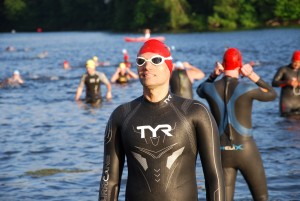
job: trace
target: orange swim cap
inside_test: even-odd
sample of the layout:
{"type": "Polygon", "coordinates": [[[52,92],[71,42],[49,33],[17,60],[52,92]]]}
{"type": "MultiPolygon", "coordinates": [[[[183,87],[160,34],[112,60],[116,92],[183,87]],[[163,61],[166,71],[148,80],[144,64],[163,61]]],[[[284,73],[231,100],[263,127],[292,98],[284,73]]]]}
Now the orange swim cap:
{"type": "MultiPolygon", "coordinates": [[[[147,40],[140,49],[138,53],[138,55],[140,55],[144,53],[150,52],[151,53],[155,53],[159,55],[164,57],[168,57],[171,56],[170,50],[168,46],[167,46],[162,42],[158,40],[154,39],[149,39],[151,40],[147,40]]],[[[172,60],[165,60],[165,62],[167,65],[170,72],[171,73],[172,73],[173,63],[172,65],[172,60]]]]}
{"type": "Polygon", "coordinates": [[[223,58],[223,62],[224,70],[234,70],[236,68],[241,68],[242,66],[242,56],[240,52],[237,48],[228,48],[224,54],[223,58]]]}

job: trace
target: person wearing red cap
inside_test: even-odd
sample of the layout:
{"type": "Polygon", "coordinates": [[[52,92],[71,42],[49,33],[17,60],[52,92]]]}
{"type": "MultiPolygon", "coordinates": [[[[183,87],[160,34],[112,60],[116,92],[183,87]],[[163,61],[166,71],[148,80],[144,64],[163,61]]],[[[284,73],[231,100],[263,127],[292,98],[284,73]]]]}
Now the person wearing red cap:
{"type": "Polygon", "coordinates": [[[162,201],[198,201],[196,173],[196,160],[199,153],[205,178],[206,200],[225,201],[225,189],[221,164],[217,126],[214,119],[206,106],[198,101],[176,96],[169,92],[169,81],[173,65],[169,48],[163,43],[157,40],[149,39],[139,50],[136,61],[139,78],[143,88],[143,95],[130,102],[121,105],[113,111],[108,122],[105,133],[103,170],[100,182],[99,200],[117,200],[121,184],[122,172],[126,158],[128,173],[126,188],[125,200],[162,201]]]}
{"type": "Polygon", "coordinates": [[[244,177],[252,194],[253,200],[257,201],[268,200],[268,193],[266,179],[262,160],[258,149],[252,136],[253,131],[251,118],[252,110],[252,105],[254,100],[263,101],[273,101],[276,97],[276,93],[274,89],[260,78],[254,71],[251,65],[242,63],[242,56],[239,50],[235,48],[230,48],[224,53],[223,64],[217,62],[214,71],[205,82],[201,83],[197,89],[197,94],[202,98],[206,99],[209,105],[213,115],[217,122],[220,138],[222,163],[225,182],[226,194],[226,201],[232,201],[234,198],[234,194],[237,171],[240,171],[244,177]],[[248,78],[252,83],[242,82],[238,79],[240,75],[248,78]],[[218,76],[224,73],[223,77],[214,82],[218,76]]]}
{"type": "Polygon", "coordinates": [[[291,59],[291,63],[285,66],[280,67],[277,71],[273,78],[272,82],[272,86],[275,87],[279,87],[281,88],[280,99],[279,106],[280,104],[280,110],[281,116],[289,116],[300,115],[300,50],[295,50],[291,59]]]}

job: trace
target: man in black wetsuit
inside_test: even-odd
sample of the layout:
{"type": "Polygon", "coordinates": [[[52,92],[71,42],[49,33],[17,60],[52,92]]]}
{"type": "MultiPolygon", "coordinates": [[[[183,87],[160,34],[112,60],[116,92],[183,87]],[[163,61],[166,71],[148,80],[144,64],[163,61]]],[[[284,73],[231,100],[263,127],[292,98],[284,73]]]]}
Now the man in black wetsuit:
{"type": "Polygon", "coordinates": [[[182,97],[192,99],[193,97],[193,93],[192,86],[194,82],[194,80],[199,80],[205,77],[205,75],[201,70],[187,62],[181,62],[179,61],[175,63],[170,80],[170,88],[171,92],[182,97]]]}
{"type": "Polygon", "coordinates": [[[280,100],[280,110],[281,116],[285,116],[300,115],[300,50],[296,50],[293,54],[290,64],[286,66],[280,67],[276,73],[273,79],[272,84],[273,87],[280,87],[281,89],[280,100]]]}
{"type": "Polygon", "coordinates": [[[83,74],[79,85],[77,89],[76,95],[75,98],[76,101],[79,101],[83,90],[84,86],[86,87],[86,96],[85,100],[87,103],[91,103],[93,104],[101,102],[102,99],[101,94],[101,84],[105,84],[105,85],[107,89],[106,97],[107,99],[111,99],[112,98],[111,91],[111,86],[109,81],[105,75],[104,73],[98,72],[95,70],[96,66],[95,62],[92,60],[88,60],[86,64],[86,67],[87,73],[83,74]]]}
{"type": "Polygon", "coordinates": [[[232,201],[234,196],[235,183],[238,169],[242,173],[247,183],[252,194],[253,199],[256,201],[268,200],[267,184],[263,165],[261,157],[252,135],[252,126],[251,113],[253,100],[266,101],[273,101],[276,97],[276,93],[272,87],[261,79],[253,70],[252,66],[248,64],[242,65],[242,56],[238,49],[234,48],[230,48],[224,53],[223,64],[217,63],[214,71],[206,81],[198,86],[197,93],[200,97],[206,99],[215,118],[218,125],[221,145],[221,156],[224,176],[225,180],[226,196],[226,201],[232,201]],[[252,81],[254,83],[247,83],[238,80],[240,74],[252,81]],[[213,82],[223,71],[224,69],[224,74],[223,78],[213,82]]]}
{"type": "Polygon", "coordinates": [[[99,200],[112,201],[117,200],[121,184],[122,172],[126,156],[128,171],[125,200],[130,201],[198,201],[196,174],[196,160],[199,153],[203,168],[207,200],[224,200],[224,184],[220,156],[219,143],[216,123],[206,106],[195,100],[181,98],[169,93],[169,81],[172,70],[172,59],[168,47],[163,43],[154,39],[149,39],[141,48],[137,56],[138,73],[143,89],[143,95],[138,98],[115,109],[108,122],[105,133],[103,171],[100,183],[99,200]]]}

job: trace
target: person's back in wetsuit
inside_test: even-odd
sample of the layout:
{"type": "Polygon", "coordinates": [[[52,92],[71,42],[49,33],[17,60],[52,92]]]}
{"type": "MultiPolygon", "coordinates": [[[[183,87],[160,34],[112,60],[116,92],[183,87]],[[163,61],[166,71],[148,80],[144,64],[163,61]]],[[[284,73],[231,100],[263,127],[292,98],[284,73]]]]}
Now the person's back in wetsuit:
{"type": "MultiPolygon", "coordinates": [[[[268,200],[268,196],[267,185],[262,160],[252,135],[252,105],[254,100],[263,101],[273,101],[276,97],[276,93],[272,87],[261,79],[255,73],[250,65],[245,65],[241,68],[242,74],[255,83],[247,83],[238,80],[239,70],[234,70],[236,66],[231,67],[224,61],[225,71],[225,76],[221,79],[212,83],[217,76],[211,77],[197,88],[197,94],[202,98],[206,99],[209,105],[213,115],[217,122],[220,137],[222,165],[225,179],[226,193],[226,200],[229,201],[233,200],[234,196],[235,183],[238,169],[242,173],[248,185],[254,200],[268,200]]],[[[234,48],[230,48],[224,55],[224,60],[228,52],[240,53],[234,48]]],[[[241,60],[237,65],[242,66],[241,60]]]]}
{"type": "Polygon", "coordinates": [[[175,94],[182,97],[190,99],[193,99],[193,92],[192,87],[194,80],[200,80],[205,77],[205,75],[201,70],[187,62],[183,62],[177,61],[174,65],[174,69],[171,76],[170,81],[170,91],[175,94]]]}
{"type": "Polygon", "coordinates": [[[300,52],[299,50],[294,52],[292,59],[292,63],[286,66],[280,67],[275,74],[272,82],[272,86],[275,87],[279,87],[281,88],[280,99],[279,106],[280,104],[280,112],[282,116],[299,115],[300,115],[300,52]]]}
{"type": "Polygon", "coordinates": [[[128,172],[126,188],[125,200],[144,201],[198,201],[198,195],[196,173],[196,160],[199,153],[205,179],[205,188],[207,200],[225,201],[224,184],[221,164],[217,126],[215,121],[207,107],[198,101],[179,97],[168,92],[170,75],[173,67],[170,51],[163,43],[157,40],[149,39],[140,49],[137,59],[138,73],[143,89],[143,95],[133,101],[120,105],[111,115],[106,128],[105,136],[103,170],[99,190],[99,200],[118,200],[119,192],[123,184],[121,184],[122,172],[126,158],[128,172]]]}
{"type": "Polygon", "coordinates": [[[174,71],[173,69],[172,75],[170,81],[170,88],[171,92],[179,96],[186,98],[192,99],[193,97],[192,84],[189,78],[185,69],[175,69],[174,71]]]}

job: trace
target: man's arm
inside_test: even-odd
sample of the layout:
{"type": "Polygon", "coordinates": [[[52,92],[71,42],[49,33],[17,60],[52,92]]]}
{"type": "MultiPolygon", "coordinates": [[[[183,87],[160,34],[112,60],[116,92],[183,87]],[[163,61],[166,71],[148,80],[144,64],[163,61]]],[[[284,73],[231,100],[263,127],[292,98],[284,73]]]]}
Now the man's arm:
{"type": "Polygon", "coordinates": [[[84,87],[84,83],[85,75],[83,75],[81,79],[78,87],[76,92],[75,99],[77,102],[79,100],[82,93],[84,87]]]}
{"type": "Polygon", "coordinates": [[[112,76],[110,80],[112,83],[115,83],[119,77],[120,69],[121,68],[117,68],[117,69],[113,75],[112,76]]]}
{"type": "Polygon", "coordinates": [[[197,144],[199,152],[204,174],[206,190],[206,200],[211,201],[225,201],[225,189],[221,162],[220,149],[220,145],[217,125],[213,117],[207,107],[200,103],[198,103],[198,108],[197,109],[201,111],[197,116],[196,124],[197,144]]]}
{"type": "Polygon", "coordinates": [[[118,198],[121,182],[122,173],[125,159],[125,156],[120,137],[120,129],[117,124],[115,120],[116,116],[114,111],[107,125],[105,133],[104,148],[103,166],[101,180],[100,179],[99,197],[99,201],[113,201],[118,200],[118,198]]]}
{"type": "Polygon", "coordinates": [[[187,74],[192,84],[194,81],[195,80],[200,80],[204,78],[205,76],[204,72],[196,67],[187,62],[183,62],[183,64],[187,71],[187,74]]]}

